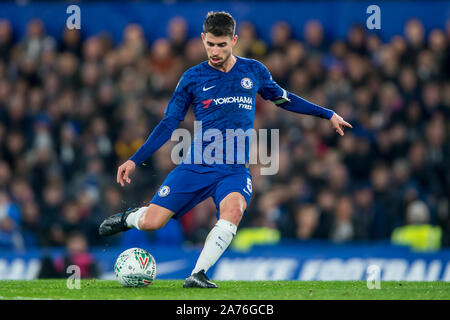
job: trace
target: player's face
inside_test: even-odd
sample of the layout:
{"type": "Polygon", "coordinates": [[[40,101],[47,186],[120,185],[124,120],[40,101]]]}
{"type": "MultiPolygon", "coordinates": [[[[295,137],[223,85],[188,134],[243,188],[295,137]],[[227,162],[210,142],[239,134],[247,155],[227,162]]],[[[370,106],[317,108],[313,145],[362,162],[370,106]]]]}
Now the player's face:
{"type": "Polygon", "coordinates": [[[237,39],[236,35],[232,38],[228,36],[221,36],[217,37],[210,33],[202,34],[202,38],[210,63],[215,67],[220,67],[224,66],[227,62],[232,53],[232,49],[236,43],[237,39]]]}

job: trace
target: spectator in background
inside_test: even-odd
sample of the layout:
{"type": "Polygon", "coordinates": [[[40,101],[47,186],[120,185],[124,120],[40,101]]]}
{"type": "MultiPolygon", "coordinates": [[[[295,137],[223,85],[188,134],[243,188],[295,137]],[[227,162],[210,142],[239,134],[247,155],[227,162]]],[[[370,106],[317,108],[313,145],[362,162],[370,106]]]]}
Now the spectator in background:
{"type": "Polygon", "coordinates": [[[423,201],[418,200],[409,204],[406,213],[406,226],[399,227],[394,230],[392,234],[392,243],[400,245],[406,245],[417,251],[436,251],[441,247],[442,231],[439,226],[433,226],[429,224],[430,218],[430,214],[429,209],[423,201]]]}
{"type": "Polygon", "coordinates": [[[193,210],[192,214],[187,214],[183,216],[180,222],[183,228],[185,235],[186,239],[191,245],[198,246],[203,246],[204,240],[215,223],[214,219],[216,211],[215,205],[212,199],[207,199],[196,206],[193,210]]]}
{"type": "Polygon", "coordinates": [[[283,21],[279,21],[274,24],[271,29],[270,33],[270,37],[271,41],[269,49],[269,54],[277,52],[283,54],[286,52],[289,43],[291,39],[292,33],[291,26],[287,22],[283,21]]]}
{"type": "Polygon", "coordinates": [[[374,197],[373,192],[368,183],[364,183],[356,187],[352,195],[354,200],[355,206],[354,218],[355,240],[378,240],[383,238],[378,229],[379,227],[377,224],[377,210],[374,204],[374,197]]]}
{"type": "Polygon", "coordinates": [[[319,222],[319,213],[316,207],[312,205],[308,204],[299,207],[296,211],[296,215],[295,219],[296,225],[295,235],[297,239],[301,239],[303,240],[317,238],[317,230],[319,222]]]}
{"type": "Polygon", "coordinates": [[[82,45],[81,31],[77,29],[72,29],[64,28],[63,32],[62,33],[62,38],[59,44],[58,51],[63,53],[68,52],[74,54],[78,59],[81,55],[82,45]]]}
{"type": "Polygon", "coordinates": [[[119,50],[126,50],[130,52],[124,55],[130,54],[129,60],[126,62],[130,62],[144,56],[147,49],[147,44],[145,38],[144,32],[141,26],[137,24],[130,24],[125,27],[124,31],[123,42],[119,50]]]}
{"type": "Polygon", "coordinates": [[[24,61],[28,61],[37,62],[41,55],[44,51],[53,49],[56,47],[56,43],[54,39],[50,36],[46,35],[44,25],[41,20],[37,19],[32,19],[27,25],[26,37],[22,40],[21,47],[22,45],[21,51],[23,55],[21,57],[24,61]]]}
{"type": "Polygon", "coordinates": [[[163,92],[168,95],[171,89],[177,84],[182,72],[180,61],[174,56],[171,50],[170,42],[166,39],[157,39],[154,43],[151,49],[149,60],[149,66],[150,80],[157,91],[163,92]]]}
{"type": "Polygon", "coordinates": [[[359,25],[355,25],[351,27],[350,27],[348,32],[347,41],[347,46],[349,50],[350,51],[356,54],[363,56],[367,53],[366,50],[366,45],[365,40],[366,36],[365,33],[365,29],[363,26],[359,25]]]}
{"type": "Polygon", "coordinates": [[[0,188],[3,190],[7,188],[10,183],[12,177],[11,177],[13,173],[11,171],[9,163],[5,161],[0,161],[0,188]]]}
{"type": "Polygon", "coordinates": [[[265,43],[257,38],[256,31],[252,23],[243,21],[238,28],[239,40],[233,49],[236,55],[256,59],[264,57],[267,51],[267,48],[265,43]]]}
{"type": "Polygon", "coordinates": [[[184,59],[186,67],[192,67],[205,60],[206,56],[203,44],[201,38],[193,38],[195,39],[191,39],[187,42],[185,51],[185,55],[184,59]]]}
{"type": "Polygon", "coordinates": [[[170,43],[172,53],[176,56],[182,58],[184,54],[188,39],[187,34],[188,36],[188,28],[186,20],[182,17],[174,17],[169,21],[168,26],[167,35],[168,33],[168,39],[170,43]]]}
{"type": "Polygon", "coordinates": [[[23,250],[24,246],[23,239],[20,228],[21,220],[21,214],[17,205],[11,202],[10,198],[6,192],[0,191],[0,247],[17,250],[23,250]]]}
{"type": "Polygon", "coordinates": [[[325,188],[320,190],[319,194],[317,195],[315,203],[317,203],[318,209],[320,212],[320,217],[319,224],[317,232],[317,236],[322,239],[329,239],[330,232],[335,219],[334,217],[334,213],[336,205],[336,195],[329,189],[325,188]]]}
{"type": "Polygon", "coordinates": [[[80,268],[80,278],[96,278],[99,274],[99,270],[93,256],[89,251],[88,241],[83,233],[77,232],[73,232],[68,237],[66,243],[64,256],[53,259],[52,257],[44,257],[38,276],[38,278],[65,278],[68,276],[67,269],[69,266],[74,265],[80,268]]]}
{"type": "Polygon", "coordinates": [[[59,216],[62,208],[66,200],[64,197],[64,193],[63,186],[59,183],[53,183],[44,185],[43,196],[43,201],[41,207],[43,212],[45,212],[45,217],[43,217],[43,221],[44,225],[50,226],[59,216]]]}
{"type": "Polygon", "coordinates": [[[0,59],[6,63],[10,60],[9,59],[10,52],[14,44],[13,34],[11,25],[10,21],[4,19],[0,19],[0,59]]]}
{"type": "Polygon", "coordinates": [[[35,201],[29,201],[24,203],[22,207],[22,217],[21,230],[25,247],[27,248],[38,247],[46,244],[46,235],[44,232],[44,227],[41,222],[41,218],[40,207],[35,201]]]}
{"type": "Polygon", "coordinates": [[[305,44],[307,53],[308,56],[315,55],[323,55],[327,49],[326,44],[323,27],[320,21],[316,20],[310,20],[305,24],[304,33],[305,44]]]}
{"type": "Polygon", "coordinates": [[[419,20],[415,19],[410,19],[405,25],[405,39],[407,44],[408,50],[408,55],[410,62],[414,63],[416,59],[420,52],[424,49],[425,43],[425,37],[424,28],[422,24],[419,20]]]}
{"type": "Polygon", "coordinates": [[[337,199],[335,213],[334,222],[331,228],[330,239],[335,242],[344,242],[354,240],[355,236],[355,228],[353,222],[354,209],[353,204],[349,196],[342,196],[337,199]]]}
{"type": "Polygon", "coordinates": [[[370,175],[370,180],[373,190],[374,204],[376,208],[376,213],[373,225],[375,229],[375,237],[379,239],[387,239],[392,231],[392,229],[401,219],[399,203],[400,195],[397,190],[395,191],[390,190],[391,178],[391,172],[388,166],[383,163],[378,163],[372,168],[370,175]]]}

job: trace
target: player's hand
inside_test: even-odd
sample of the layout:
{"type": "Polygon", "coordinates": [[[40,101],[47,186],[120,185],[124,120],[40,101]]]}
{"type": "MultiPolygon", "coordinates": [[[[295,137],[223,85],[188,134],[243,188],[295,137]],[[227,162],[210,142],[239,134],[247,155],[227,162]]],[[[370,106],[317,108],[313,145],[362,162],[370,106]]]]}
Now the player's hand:
{"type": "Polygon", "coordinates": [[[117,174],[117,183],[120,183],[122,187],[124,186],[124,182],[130,183],[132,181],[130,180],[129,175],[135,170],[136,164],[131,160],[127,160],[127,161],[120,166],[119,166],[117,174]]]}
{"type": "Polygon", "coordinates": [[[338,114],[334,113],[330,120],[337,133],[339,133],[342,137],[344,134],[344,129],[345,127],[354,128],[340,116],[338,114]]]}

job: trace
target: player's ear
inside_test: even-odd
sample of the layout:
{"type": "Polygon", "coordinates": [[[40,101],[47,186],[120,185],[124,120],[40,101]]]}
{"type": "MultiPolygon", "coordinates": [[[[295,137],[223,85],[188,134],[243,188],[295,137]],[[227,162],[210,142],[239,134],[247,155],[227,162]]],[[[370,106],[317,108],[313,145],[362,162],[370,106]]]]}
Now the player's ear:
{"type": "Polygon", "coordinates": [[[202,40],[205,41],[205,35],[202,31],[201,36],[202,40]]]}
{"type": "Polygon", "coordinates": [[[236,35],[234,35],[232,41],[232,43],[233,47],[236,43],[238,39],[238,36],[236,35]]]}

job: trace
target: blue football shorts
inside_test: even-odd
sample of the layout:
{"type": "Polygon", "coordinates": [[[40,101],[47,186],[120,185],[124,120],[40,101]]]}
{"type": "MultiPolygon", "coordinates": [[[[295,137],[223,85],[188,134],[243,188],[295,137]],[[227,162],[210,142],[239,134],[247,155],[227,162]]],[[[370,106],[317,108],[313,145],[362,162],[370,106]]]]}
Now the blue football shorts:
{"type": "Polygon", "coordinates": [[[213,167],[207,170],[198,170],[199,167],[195,165],[179,165],[170,172],[150,202],[171,210],[176,214],[171,218],[178,219],[181,217],[201,202],[209,197],[213,197],[217,210],[217,219],[220,215],[219,205],[222,199],[232,192],[239,192],[246,200],[248,209],[252,195],[252,178],[248,169],[242,170],[226,170],[213,167]]]}

